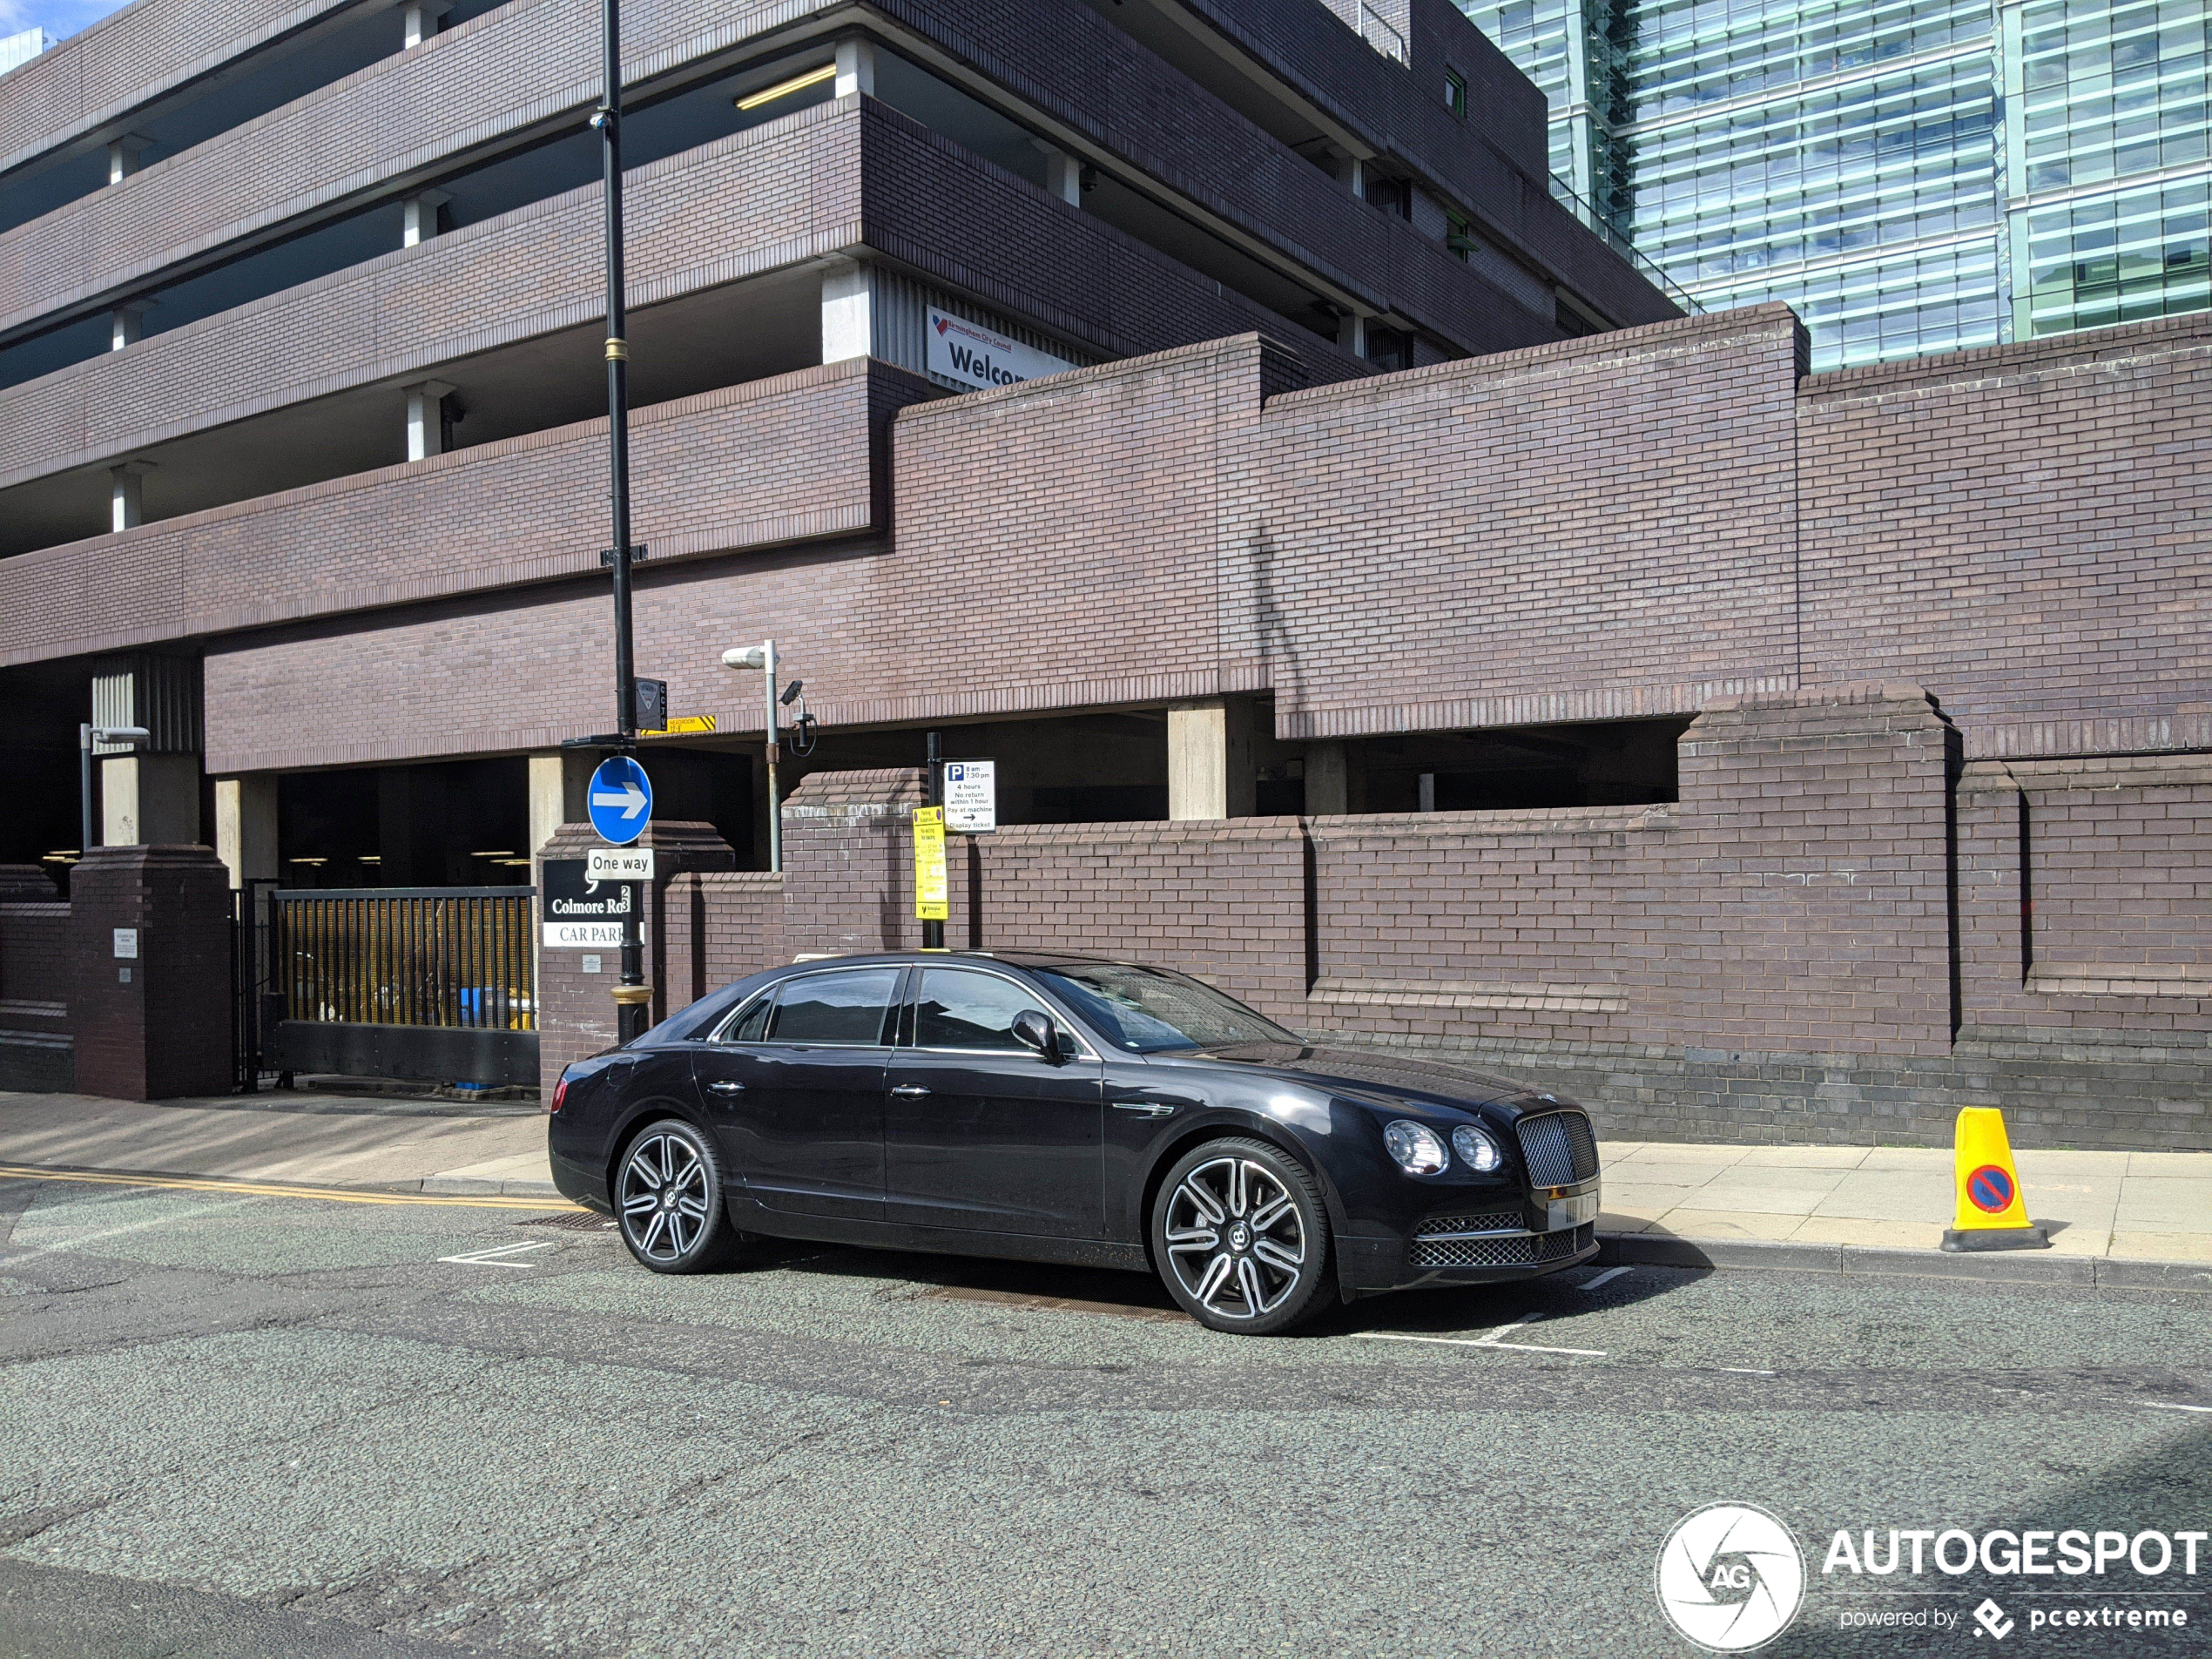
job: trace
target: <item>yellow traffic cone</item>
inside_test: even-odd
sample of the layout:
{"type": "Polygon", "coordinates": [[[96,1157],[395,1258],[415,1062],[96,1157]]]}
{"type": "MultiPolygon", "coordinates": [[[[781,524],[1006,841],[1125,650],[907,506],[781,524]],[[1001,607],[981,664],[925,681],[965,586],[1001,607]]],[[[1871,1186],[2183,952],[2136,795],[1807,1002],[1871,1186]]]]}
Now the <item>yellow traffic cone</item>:
{"type": "Polygon", "coordinates": [[[2001,1112],[1995,1109],[1966,1108],[1959,1112],[1954,1130],[1955,1218],[1940,1247],[1948,1251],[1973,1251],[2050,1247],[2046,1228],[2030,1223],[2001,1112]]]}

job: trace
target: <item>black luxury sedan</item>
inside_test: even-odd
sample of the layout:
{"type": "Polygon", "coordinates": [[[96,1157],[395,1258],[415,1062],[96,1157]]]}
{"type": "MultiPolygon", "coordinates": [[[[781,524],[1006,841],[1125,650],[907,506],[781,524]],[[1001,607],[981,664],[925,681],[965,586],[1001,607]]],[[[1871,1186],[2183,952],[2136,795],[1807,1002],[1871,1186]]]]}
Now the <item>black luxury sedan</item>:
{"type": "Polygon", "coordinates": [[[1592,1256],[1601,1183],[1589,1119],[1574,1103],[1459,1066],[1312,1045],[1217,990],[1181,974],[1129,963],[1040,953],[898,952],[800,962],[753,975],[700,1001],[636,1041],[566,1068],[552,1099],[549,1150],[556,1184],[576,1201],[615,1217],[636,1259],[658,1272],[691,1272],[732,1262],[759,1235],[1157,1271],[1177,1303],[1212,1329],[1257,1334],[1285,1331],[1338,1300],[1403,1288],[1523,1278],[1566,1268],[1592,1256]]]}

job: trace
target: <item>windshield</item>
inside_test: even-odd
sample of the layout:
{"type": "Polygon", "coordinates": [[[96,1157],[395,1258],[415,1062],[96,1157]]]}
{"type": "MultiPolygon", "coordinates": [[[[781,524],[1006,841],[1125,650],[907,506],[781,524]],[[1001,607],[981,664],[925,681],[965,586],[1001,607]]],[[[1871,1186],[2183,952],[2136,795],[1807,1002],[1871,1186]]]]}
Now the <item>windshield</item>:
{"type": "Polygon", "coordinates": [[[1301,1038],[1217,991],[1184,975],[1137,966],[1103,963],[1032,970],[1096,1025],[1109,1042],[1127,1051],[1143,1053],[1255,1042],[1301,1042],[1301,1038]]]}

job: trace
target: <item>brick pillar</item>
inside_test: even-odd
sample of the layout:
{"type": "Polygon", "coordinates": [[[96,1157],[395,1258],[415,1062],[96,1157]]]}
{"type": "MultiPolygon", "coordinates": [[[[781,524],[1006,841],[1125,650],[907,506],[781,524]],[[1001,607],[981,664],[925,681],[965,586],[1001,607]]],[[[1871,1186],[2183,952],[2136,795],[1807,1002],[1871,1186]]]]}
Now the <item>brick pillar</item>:
{"type": "MultiPolygon", "coordinates": [[[[919,948],[921,924],[914,917],[911,813],[926,798],[922,773],[917,768],[809,774],[784,803],[785,944],[791,953],[842,953],[919,948]]],[[[965,853],[956,840],[947,847],[955,886],[956,916],[965,853]]],[[[965,942],[961,922],[948,923],[948,941],[965,942]]]]}
{"type": "Polygon", "coordinates": [[[145,1100],[228,1092],[233,1085],[231,951],[232,899],[228,870],[212,849],[204,846],[127,846],[89,849],[72,873],[66,957],[77,1091],[114,1098],[145,1100]]]}
{"type": "MultiPolygon", "coordinates": [[[[640,920],[645,981],[655,988],[651,1016],[656,1024],[692,1000],[693,960],[699,954],[682,915],[670,915],[669,883],[684,873],[735,868],[735,853],[710,823],[654,819],[636,845],[656,852],[656,880],[646,888],[640,920]],[[682,935],[671,941],[671,926],[682,935]]],[[[548,1096],[566,1065],[617,1043],[617,1009],[610,993],[621,977],[618,946],[590,948],[542,948],[539,954],[538,1010],[541,1091],[548,1096]],[[598,972],[585,973],[586,958],[597,960],[598,972]]],[[[547,860],[583,860],[590,848],[605,846],[588,823],[563,825],[536,853],[534,873],[541,895],[537,923],[543,941],[544,865],[547,860]]]]}
{"type": "Polygon", "coordinates": [[[1681,934],[1667,990],[1680,1040],[1691,1050],[1943,1055],[1950,1052],[1952,1019],[1952,856],[1947,821],[1956,733],[1923,690],[1909,685],[1858,685],[1770,696],[1732,698],[1710,702],[1680,741],[1682,833],[1674,899],[1681,934]]]}

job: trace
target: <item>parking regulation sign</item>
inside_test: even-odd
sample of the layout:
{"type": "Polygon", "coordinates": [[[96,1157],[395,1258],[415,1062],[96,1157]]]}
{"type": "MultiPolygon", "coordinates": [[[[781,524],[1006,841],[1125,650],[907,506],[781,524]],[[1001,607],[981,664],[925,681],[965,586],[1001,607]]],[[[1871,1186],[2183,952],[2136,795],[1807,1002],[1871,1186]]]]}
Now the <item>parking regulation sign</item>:
{"type": "Polygon", "coordinates": [[[651,783],[643,767],[632,758],[617,755],[604,759],[592,775],[586,795],[590,823],[602,839],[614,846],[626,846],[635,841],[646,827],[651,814],[652,794],[651,783]]]}
{"type": "Polygon", "coordinates": [[[1971,1202],[1979,1209],[1988,1214],[2000,1214],[2012,1204],[2014,1190],[2012,1177],[2006,1170],[1994,1164],[1984,1164],[1968,1177],[1967,1191],[1971,1202]]]}
{"type": "Polygon", "coordinates": [[[965,834],[989,833],[995,831],[995,762],[988,759],[946,761],[943,771],[944,827],[949,833],[965,834]]]}

